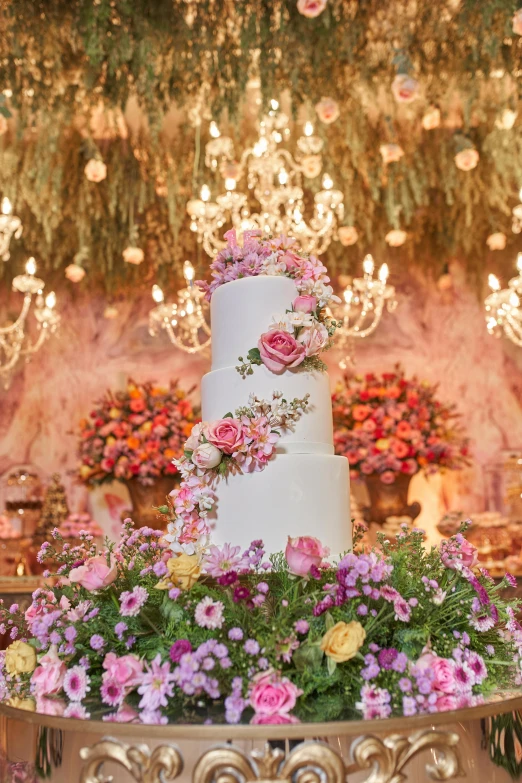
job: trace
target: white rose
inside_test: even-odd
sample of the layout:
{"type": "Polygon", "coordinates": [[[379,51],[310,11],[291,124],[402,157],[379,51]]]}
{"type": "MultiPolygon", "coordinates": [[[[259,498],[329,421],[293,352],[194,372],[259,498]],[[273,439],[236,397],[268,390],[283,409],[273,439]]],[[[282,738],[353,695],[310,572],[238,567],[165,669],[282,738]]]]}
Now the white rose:
{"type": "Polygon", "coordinates": [[[107,175],[107,167],[103,161],[95,158],[89,160],[84,169],[84,173],[87,179],[92,182],[98,183],[105,179],[107,175]]]}
{"type": "Polygon", "coordinates": [[[319,322],[315,322],[312,326],[304,328],[297,337],[297,341],[305,346],[305,352],[307,357],[315,355],[319,353],[323,349],[329,338],[328,332],[325,326],[319,322]]]}
{"type": "Polygon", "coordinates": [[[486,243],[490,250],[504,250],[506,246],[507,239],[505,234],[501,232],[497,232],[488,236],[486,243]]]}
{"type": "Polygon", "coordinates": [[[216,467],[221,462],[222,452],[211,443],[203,443],[194,450],[191,459],[194,464],[199,468],[205,470],[216,467]]]}
{"type": "Polygon", "coordinates": [[[204,434],[204,431],[207,425],[207,422],[200,422],[193,427],[190,435],[185,444],[185,450],[193,450],[197,448],[200,444],[201,435],[204,434]]]}
{"type": "Polygon", "coordinates": [[[496,119],[495,124],[498,129],[504,130],[508,130],[512,129],[515,123],[517,116],[517,112],[509,109],[505,109],[500,116],[496,119]]]}
{"type": "Polygon", "coordinates": [[[138,265],[142,263],[144,259],[144,252],[141,248],[129,246],[121,253],[125,262],[131,264],[138,265]]]}

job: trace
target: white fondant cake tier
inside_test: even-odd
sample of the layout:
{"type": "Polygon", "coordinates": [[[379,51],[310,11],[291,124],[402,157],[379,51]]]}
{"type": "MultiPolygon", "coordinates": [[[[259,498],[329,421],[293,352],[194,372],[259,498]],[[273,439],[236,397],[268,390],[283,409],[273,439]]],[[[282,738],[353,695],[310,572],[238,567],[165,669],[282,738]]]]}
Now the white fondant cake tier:
{"type": "MultiPolygon", "coordinates": [[[[295,453],[333,454],[333,432],[330,388],[327,374],[318,372],[300,372],[288,371],[279,376],[272,373],[263,365],[254,368],[254,373],[243,379],[233,366],[210,372],[203,377],[201,386],[202,418],[206,421],[211,421],[221,418],[227,413],[246,405],[250,394],[254,392],[259,398],[271,400],[274,391],[282,391],[286,400],[301,398],[310,393],[308,411],[295,423],[293,431],[284,432],[278,444],[278,452],[295,453]]],[[[272,464],[267,467],[268,471],[278,469],[272,464]]]]}
{"type": "Polygon", "coordinates": [[[246,547],[255,539],[262,539],[268,553],[284,550],[288,536],[315,536],[330,549],[332,558],[352,548],[349,490],[349,467],[347,459],[339,456],[304,454],[278,454],[262,473],[238,474],[219,480],[216,491],[218,498],[216,512],[209,518],[216,520],[211,540],[218,545],[228,542],[246,547]]]}
{"type": "Polygon", "coordinates": [[[212,370],[237,366],[239,355],[245,358],[249,350],[256,347],[260,336],[267,331],[274,317],[284,314],[298,294],[294,281],[288,278],[279,276],[257,276],[233,281],[220,286],[213,294],[211,301],[212,356],[212,370]]]}

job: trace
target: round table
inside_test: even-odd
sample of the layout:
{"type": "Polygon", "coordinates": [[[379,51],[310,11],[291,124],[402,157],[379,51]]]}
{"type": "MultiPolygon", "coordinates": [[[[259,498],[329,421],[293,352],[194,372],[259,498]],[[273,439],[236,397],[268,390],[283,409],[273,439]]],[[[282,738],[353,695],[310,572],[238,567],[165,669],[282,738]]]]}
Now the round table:
{"type": "Polygon", "coordinates": [[[47,716],[19,710],[0,704],[0,737],[3,766],[1,780],[6,783],[32,782],[32,765],[38,734],[41,742],[43,728],[53,761],[50,783],[105,783],[109,772],[114,783],[163,783],[172,780],[199,783],[292,783],[397,783],[408,780],[417,783],[433,780],[454,780],[465,776],[471,783],[508,783],[511,777],[491,761],[487,748],[485,719],[522,709],[522,687],[494,694],[482,705],[442,713],[368,721],[358,719],[282,725],[217,725],[178,723],[161,726],[110,723],[93,720],[78,720],[47,716]]]}

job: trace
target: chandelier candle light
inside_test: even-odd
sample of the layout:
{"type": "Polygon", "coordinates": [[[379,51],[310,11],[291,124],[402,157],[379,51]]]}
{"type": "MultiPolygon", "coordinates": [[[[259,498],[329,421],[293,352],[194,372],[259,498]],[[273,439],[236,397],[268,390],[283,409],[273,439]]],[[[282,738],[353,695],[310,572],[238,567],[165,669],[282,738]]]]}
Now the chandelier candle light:
{"type": "Polygon", "coordinates": [[[177,347],[191,354],[201,351],[209,347],[211,339],[208,318],[208,305],[198,287],[194,285],[195,270],[192,264],[188,260],[184,262],[183,273],[187,285],[178,291],[176,303],[165,303],[163,290],[156,283],[152,288],[152,297],[156,305],[149,313],[149,334],[156,337],[161,329],[166,331],[172,343],[177,347]]]}
{"type": "Polygon", "coordinates": [[[509,280],[508,288],[502,289],[499,280],[493,273],[488,276],[488,283],[492,293],[485,298],[485,311],[487,327],[490,334],[499,337],[504,334],[514,343],[518,346],[522,346],[522,312],[521,308],[522,284],[522,253],[518,253],[516,267],[518,272],[517,276],[509,280]]]}
{"type": "Polygon", "coordinates": [[[0,378],[6,390],[9,386],[15,366],[21,358],[29,360],[32,355],[38,351],[48,337],[56,331],[60,321],[60,315],[55,311],[56,299],[55,293],[51,292],[44,298],[43,294],[44,282],[35,276],[36,270],[36,263],[34,258],[29,258],[25,266],[25,273],[14,278],[13,283],[13,290],[24,294],[24,298],[21,312],[15,321],[0,328],[0,378]],[[36,341],[32,342],[26,333],[25,328],[33,296],[36,296],[34,313],[39,333],[36,341]]]}
{"type": "Polygon", "coordinates": [[[314,195],[314,214],[307,223],[305,216],[303,178],[315,178],[320,174],[322,166],[321,153],[323,140],[315,135],[312,123],[306,122],[301,136],[297,140],[298,153],[295,159],[287,149],[280,147],[281,142],[289,138],[288,117],[279,110],[279,103],[272,99],[270,112],[260,121],[258,138],[253,146],[244,150],[239,161],[235,163],[233,141],[228,137],[222,136],[215,122],[210,123],[211,140],[206,145],[205,163],[212,172],[218,170],[224,180],[225,191],[212,200],[210,187],[206,184],[201,187],[199,198],[193,198],[187,204],[187,211],[191,219],[191,230],[195,232],[206,253],[213,256],[226,245],[222,238],[224,224],[231,224],[239,236],[244,230],[259,229],[264,234],[278,235],[282,234],[295,237],[304,251],[308,253],[321,254],[326,250],[332,239],[337,238],[337,227],[344,214],[343,193],[333,188],[333,179],[325,172],[322,179],[322,188],[314,195]],[[260,210],[252,212],[249,206],[249,194],[238,190],[238,183],[245,176],[248,191],[252,191],[260,210]]]}
{"type": "Polygon", "coordinates": [[[338,364],[343,370],[353,363],[353,338],[364,338],[372,334],[376,329],[382,317],[385,306],[388,312],[393,312],[397,306],[394,286],[387,284],[389,269],[386,263],[382,264],[376,277],[374,277],[375,266],[373,258],[369,253],[363,260],[363,277],[355,277],[345,289],[343,295],[344,302],[338,307],[334,315],[341,324],[337,331],[338,347],[347,349],[347,354],[338,364]]]}
{"type": "Polygon", "coordinates": [[[10,256],[9,249],[11,238],[14,236],[17,240],[21,236],[23,228],[19,217],[12,215],[12,206],[10,200],[5,196],[1,202],[0,211],[1,209],[0,220],[0,257],[4,262],[9,260],[10,256]]]}

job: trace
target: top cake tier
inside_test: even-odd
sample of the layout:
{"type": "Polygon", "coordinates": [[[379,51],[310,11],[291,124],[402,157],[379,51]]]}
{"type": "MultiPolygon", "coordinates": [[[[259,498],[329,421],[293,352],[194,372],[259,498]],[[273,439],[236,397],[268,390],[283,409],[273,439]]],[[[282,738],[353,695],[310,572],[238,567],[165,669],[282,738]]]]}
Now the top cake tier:
{"type": "Polygon", "coordinates": [[[289,278],[280,276],[255,276],[241,279],[224,284],[213,293],[211,305],[212,353],[212,371],[238,365],[238,356],[246,357],[249,350],[257,346],[260,336],[267,331],[274,317],[280,317],[289,308],[298,294],[294,281],[289,278]]]}

